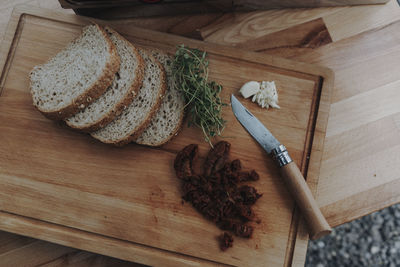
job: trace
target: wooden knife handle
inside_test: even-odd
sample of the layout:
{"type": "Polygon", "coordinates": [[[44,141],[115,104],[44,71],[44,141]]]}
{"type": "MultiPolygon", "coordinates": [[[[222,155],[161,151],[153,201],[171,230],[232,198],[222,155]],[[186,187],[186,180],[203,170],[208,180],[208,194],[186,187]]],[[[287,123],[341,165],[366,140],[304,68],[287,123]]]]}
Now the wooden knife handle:
{"type": "Polygon", "coordinates": [[[329,234],[332,230],[319,208],[303,176],[300,171],[295,162],[293,161],[281,167],[280,168],[280,172],[283,179],[290,192],[294,198],[297,204],[301,210],[304,218],[309,226],[310,236],[311,239],[317,239],[325,235],[329,234]]]}

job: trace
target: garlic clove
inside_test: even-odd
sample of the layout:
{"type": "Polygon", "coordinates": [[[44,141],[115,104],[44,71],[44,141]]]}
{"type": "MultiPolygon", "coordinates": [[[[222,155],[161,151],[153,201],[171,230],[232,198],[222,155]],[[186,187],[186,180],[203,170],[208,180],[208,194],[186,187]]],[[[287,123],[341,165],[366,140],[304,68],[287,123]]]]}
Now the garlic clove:
{"type": "Polygon", "coordinates": [[[241,93],[244,98],[248,98],[252,96],[251,101],[256,103],[263,108],[275,108],[280,109],[280,106],[278,104],[278,95],[275,83],[274,81],[268,82],[270,81],[255,82],[257,81],[250,81],[245,83],[240,90],[241,93]]]}
{"type": "Polygon", "coordinates": [[[270,102],[271,107],[278,109],[280,109],[280,106],[279,105],[272,102],[271,104],[270,102]]]}
{"type": "MultiPolygon", "coordinates": [[[[257,94],[260,90],[260,83],[255,81],[250,81],[246,83],[241,87],[240,92],[244,98],[249,98],[249,97],[257,94]]],[[[253,96],[253,103],[254,101],[255,100],[253,96]]]]}

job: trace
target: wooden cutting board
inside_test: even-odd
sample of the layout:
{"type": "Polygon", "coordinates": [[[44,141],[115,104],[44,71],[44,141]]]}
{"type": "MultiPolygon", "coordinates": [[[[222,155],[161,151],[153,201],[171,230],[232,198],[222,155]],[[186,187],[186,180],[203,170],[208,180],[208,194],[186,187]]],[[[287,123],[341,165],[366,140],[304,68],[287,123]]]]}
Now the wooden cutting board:
{"type": "MultiPolygon", "coordinates": [[[[73,15],[65,15],[32,7],[18,7],[12,14],[1,52],[0,107],[0,229],[124,259],[151,265],[216,265],[221,264],[247,266],[290,265],[298,232],[298,217],[291,198],[278,175],[277,168],[268,156],[236,121],[229,107],[225,108],[224,115],[228,122],[223,139],[232,143],[231,159],[240,158],[245,168],[255,169],[262,179],[252,184],[264,195],[253,208],[263,222],[255,225],[254,237],[249,240],[235,238],[234,247],[223,253],[219,251],[216,238],[221,232],[214,224],[205,220],[188,204],[181,201],[178,181],[175,176],[172,165],[177,152],[189,143],[199,143],[202,157],[209,149],[198,129],[184,127],[178,136],[162,148],[149,148],[133,144],[120,148],[104,145],[83,134],[72,131],[60,124],[48,120],[33,108],[30,95],[28,75],[33,66],[43,63],[76,37],[87,20],[73,15]]],[[[227,103],[231,93],[237,93],[241,85],[248,80],[274,80],[278,87],[281,109],[265,111],[250,101],[242,101],[286,146],[306,177],[313,192],[316,188],[330,102],[330,93],[333,83],[333,73],[326,68],[165,34],[132,27],[116,27],[125,37],[134,43],[155,47],[171,52],[180,43],[207,51],[210,59],[210,78],[224,85],[222,96],[227,103]]]]}

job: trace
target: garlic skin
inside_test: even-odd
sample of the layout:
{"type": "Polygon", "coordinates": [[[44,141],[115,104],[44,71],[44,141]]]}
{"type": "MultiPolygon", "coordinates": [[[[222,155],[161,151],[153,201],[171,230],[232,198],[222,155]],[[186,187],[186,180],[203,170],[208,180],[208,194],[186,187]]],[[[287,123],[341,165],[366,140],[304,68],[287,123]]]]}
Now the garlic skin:
{"type": "Polygon", "coordinates": [[[248,98],[248,97],[252,96],[252,102],[257,102],[260,107],[268,109],[270,107],[280,109],[280,107],[278,104],[278,96],[275,83],[274,81],[263,81],[260,83],[255,81],[251,81],[244,84],[240,90],[240,91],[244,98],[248,98]]]}
{"type": "Polygon", "coordinates": [[[241,87],[240,92],[244,98],[247,98],[258,93],[260,90],[261,86],[259,82],[255,81],[250,81],[246,83],[241,87]]]}

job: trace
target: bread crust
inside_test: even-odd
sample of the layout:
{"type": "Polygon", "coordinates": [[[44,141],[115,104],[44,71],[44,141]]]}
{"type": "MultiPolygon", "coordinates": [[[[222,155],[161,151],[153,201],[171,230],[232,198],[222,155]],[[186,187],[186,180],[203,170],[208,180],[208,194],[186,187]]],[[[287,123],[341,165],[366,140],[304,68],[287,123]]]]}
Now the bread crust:
{"type": "MultiPolygon", "coordinates": [[[[119,69],[120,65],[120,59],[117,52],[116,48],[112,42],[103,28],[96,24],[94,24],[103,35],[105,39],[109,46],[109,51],[110,57],[104,68],[103,73],[95,83],[91,85],[91,87],[79,96],[69,105],[65,107],[58,110],[50,111],[41,110],[35,103],[33,103],[36,108],[45,116],[50,119],[55,120],[62,120],[72,116],[81,110],[101,96],[111,84],[114,78],[115,74],[119,69]]],[[[32,93],[32,86],[30,83],[30,90],[32,93]]],[[[74,42],[80,37],[78,37],[72,42],[74,42]]]]}
{"type": "Polygon", "coordinates": [[[102,142],[107,144],[111,144],[117,146],[123,146],[133,141],[139,137],[147,127],[150,123],[153,117],[159,109],[160,107],[167,88],[166,75],[164,68],[160,62],[151,55],[149,54],[147,55],[157,64],[160,69],[160,90],[159,90],[156,102],[148,113],[146,117],[143,121],[142,124],[133,129],[130,134],[120,139],[115,141],[111,141],[97,138],[92,135],[95,139],[97,139],[102,142]]]}
{"type": "Polygon", "coordinates": [[[106,25],[105,30],[110,32],[120,38],[126,41],[129,46],[130,46],[138,61],[138,66],[134,74],[135,75],[135,79],[130,88],[127,92],[122,100],[102,118],[95,123],[89,126],[83,127],[77,127],[71,124],[66,121],[67,125],[72,128],[82,131],[87,132],[93,132],[98,130],[102,128],[114,120],[114,118],[121,114],[122,111],[129,106],[137,95],[139,90],[142,85],[144,76],[144,71],[145,63],[143,59],[137,50],[135,46],[111,28],[106,25]]]}

